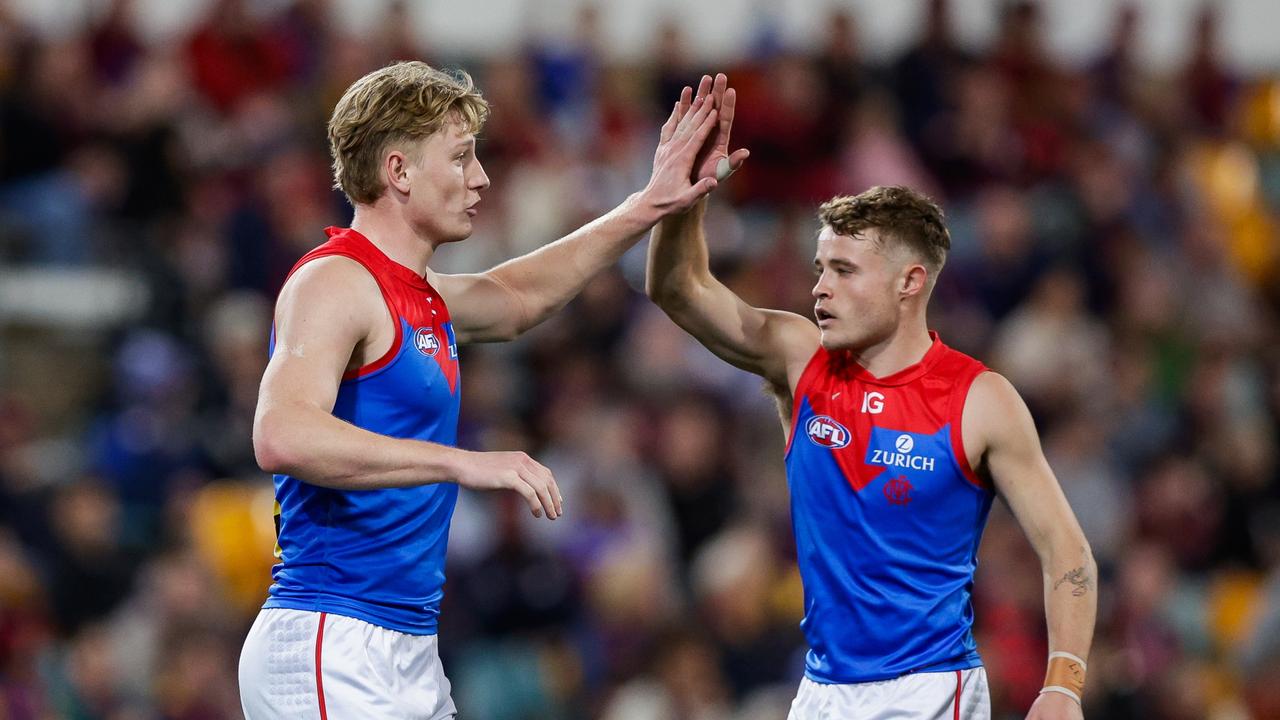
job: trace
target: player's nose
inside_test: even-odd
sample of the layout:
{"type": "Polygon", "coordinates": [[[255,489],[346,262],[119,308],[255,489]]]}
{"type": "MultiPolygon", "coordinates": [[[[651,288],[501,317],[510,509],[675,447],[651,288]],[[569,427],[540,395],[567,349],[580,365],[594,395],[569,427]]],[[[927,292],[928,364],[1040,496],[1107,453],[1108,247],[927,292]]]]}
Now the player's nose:
{"type": "Polygon", "coordinates": [[[491,182],[480,162],[477,159],[474,164],[474,171],[471,176],[468,185],[469,188],[478,192],[485,190],[490,186],[491,182]]]}
{"type": "Polygon", "coordinates": [[[812,296],[816,299],[821,299],[828,298],[832,295],[824,281],[827,274],[823,273],[816,282],[811,291],[812,296]]]}

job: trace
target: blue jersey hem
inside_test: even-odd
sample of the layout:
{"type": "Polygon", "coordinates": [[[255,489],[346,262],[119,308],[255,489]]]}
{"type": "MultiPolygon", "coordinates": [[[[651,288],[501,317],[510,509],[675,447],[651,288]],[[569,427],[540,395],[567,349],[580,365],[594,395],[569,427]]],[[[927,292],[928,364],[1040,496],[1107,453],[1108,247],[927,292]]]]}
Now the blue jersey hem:
{"type": "Polygon", "coordinates": [[[840,685],[887,681],[911,675],[926,673],[951,672],[958,670],[967,670],[983,666],[981,660],[977,653],[957,660],[932,664],[908,671],[890,672],[866,675],[848,676],[842,676],[818,675],[807,667],[804,673],[806,678],[816,683],[827,685],[840,685]]]}
{"type": "Polygon", "coordinates": [[[368,608],[359,606],[330,598],[319,598],[310,600],[297,598],[282,598],[273,596],[268,598],[262,607],[266,609],[286,609],[321,612],[353,618],[382,628],[410,635],[425,636],[437,634],[438,624],[434,618],[429,622],[419,623],[404,623],[390,620],[385,616],[370,612],[368,608]]]}

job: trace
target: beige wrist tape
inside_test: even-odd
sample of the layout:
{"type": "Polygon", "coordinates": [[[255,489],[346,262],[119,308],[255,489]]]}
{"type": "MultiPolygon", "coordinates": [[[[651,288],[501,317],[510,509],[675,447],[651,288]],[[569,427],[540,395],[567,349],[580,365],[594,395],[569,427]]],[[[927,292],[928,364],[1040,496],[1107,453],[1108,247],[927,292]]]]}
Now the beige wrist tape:
{"type": "Polygon", "coordinates": [[[1077,702],[1081,702],[1084,688],[1087,666],[1084,660],[1070,653],[1057,651],[1050,653],[1047,673],[1041,693],[1050,692],[1060,693],[1074,698],[1077,702]]]}

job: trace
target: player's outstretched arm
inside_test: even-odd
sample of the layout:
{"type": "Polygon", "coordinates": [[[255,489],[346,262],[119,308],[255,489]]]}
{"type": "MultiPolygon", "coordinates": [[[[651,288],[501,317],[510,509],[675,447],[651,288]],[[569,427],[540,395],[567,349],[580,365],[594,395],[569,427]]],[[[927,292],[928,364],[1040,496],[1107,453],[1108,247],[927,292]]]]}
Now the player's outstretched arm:
{"type": "Polygon", "coordinates": [[[970,391],[962,419],[966,448],[971,440],[984,450],[985,463],[994,482],[1040,559],[1043,575],[1050,654],[1047,684],[1028,715],[1028,720],[1055,720],[1082,717],[1081,704],[1068,693],[1081,693],[1094,630],[1097,600],[1097,571],[1092,552],[1076,518],[1044,456],[1030,412],[1012,385],[1003,376],[988,372],[977,378],[970,391]]]}
{"type": "MultiPolygon", "coordinates": [[[[702,222],[706,205],[705,197],[687,212],[666,217],[652,232],[646,274],[646,292],[674,321],[720,357],[738,367],[766,378],[775,388],[792,390],[804,367],[819,344],[819,331],[811,321],[790,313],[752,308],[711,275],[702,222]]],[[[736,91],[728,87],[726,75],[703,76],[696,94],[686,87],[672,115],[676,120],[685,117],[698,101],[710,95],[720,111],[718,132],[695,162],[695,177],[716,177],[722,180],[742,166],[749,154],[745,148],[730,152],[730,137],[736,110],[736,91]]]]}
{"type": "Polygon", "coordinates": [[[613,263],[662,217],[685,210],[717,186],[714,177],[691,180],[693,165],[709,135],[717,126],[718,113],[712,100],[703,98],[682,119],[669,119],[655,155],[652,175],[648,184],[612,211],[567,236],[526,255],[510,260],[484,273],[464,275],[432,275],[429,279],[448,302],[458,342],[465,343],[509,340],[541,322],[579,293],[591,278],[613,263]]]}
{"type": "Polygon", "coordinates": [[[560,493],[550,471],[521,452],[477,453],[428,442],[383,436],[341,421],[332,414],[342,376],[356,348],[369,342],[379,324],[390,324],[389,314],[374,279],[358,263],[342,257],[321,258],[305,264],[288,280],[278,300],[275,318],[276,344],[261,384],[253,431],[254,452],[263,471],[293,476],[319,486],[349,490],[363,490],[451,482],[476,489],[511,489],[524,496],[535,516],[558,517],[561,507],[560,493]]]}
{"type": "Polygon", "coordinates": [[[807,318],[788,312],[754,308],[711,275],[703,225],[705,199],[686,214],[663,220],[652,233],[646,275],[646,293],[676,323],[719,357],[740,368],[764,377],[773,387],[793,390],[803,369],[818,347],[821,335],[815,324],[807,318]]]}

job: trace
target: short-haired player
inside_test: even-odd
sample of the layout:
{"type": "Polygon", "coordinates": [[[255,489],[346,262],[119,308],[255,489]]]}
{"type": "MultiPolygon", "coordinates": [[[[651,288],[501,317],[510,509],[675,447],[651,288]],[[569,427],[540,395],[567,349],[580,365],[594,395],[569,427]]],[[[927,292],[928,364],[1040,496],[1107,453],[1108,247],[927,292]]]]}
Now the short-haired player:
{"type": "MultiPolygon", "coordinates": [[[[836,197],[822,206],[815,259],[814,320],[791,313],[751,307],[710,274],[702,221],[705,199],[687,213],[662,220],[651,237],[647,292],[677,323],[725,361],[763,377],[777,399],[788,444],[785,459],[805,605],[802,627],[811,648],[790,718],[990,718],[987,680],[972,632],[971,590],[979,540],[994,497],[1003,497],[1037,553],[1042,565],[1050,651],[1046,684],[1027,717],[1037,720],[1078,718],[1096,611],[1096,567],[1088,544],[1042,452],[1030,413],[1011,383],[973,359],[946,346],[926,325],[926,307],[951,242],[940,209],[926,197],[905,187],[876,187],[855,196],[836,197]]],[[[721,101],[724,82],[703,83],[697,95],[721,101]]],[[[713,157],[729,153],[726,141],[712,150],[713,157]]]]}

